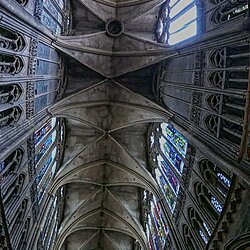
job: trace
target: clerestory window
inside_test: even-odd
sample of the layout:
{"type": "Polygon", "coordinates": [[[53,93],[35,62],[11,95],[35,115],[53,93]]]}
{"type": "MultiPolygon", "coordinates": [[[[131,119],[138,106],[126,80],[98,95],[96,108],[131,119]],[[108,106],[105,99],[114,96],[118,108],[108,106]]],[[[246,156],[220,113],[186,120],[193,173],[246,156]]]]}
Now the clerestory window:
{"type": "Polygon", "coordinates": [[[167,0],[160,10],[159,16],[157,24],[156,35],[157,41],[161,43],[172,45],[179,43],[188,39],[196,35],[197,33],[197,9],[196,0],[167,0]]]}

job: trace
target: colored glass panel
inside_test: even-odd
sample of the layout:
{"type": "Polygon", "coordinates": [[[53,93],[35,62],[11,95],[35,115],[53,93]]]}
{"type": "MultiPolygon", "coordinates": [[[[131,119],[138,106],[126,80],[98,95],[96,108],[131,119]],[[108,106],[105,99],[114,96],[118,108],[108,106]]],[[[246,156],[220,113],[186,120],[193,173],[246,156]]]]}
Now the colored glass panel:
{"type": "Polygon", "coordinates": [[[205,243],[206,245],[208,242],[208,241],[204,233],[201,229],[199,229],[199,233],[202,239],[205,243]]]}
{"type": "Polygon", "coordinates": [[[154,244],[154,249],[159,250],[158,240],[157,237],[157,233],[156,235],[155,230],[153,224],[153,223],[150,216],[148,218],[150,233],[152,238],[153,246],[154,244]]]}
{"type": "Polygon", "coordinates": [[[49,121],[47,124],[40,129],[35,132],[34,135],[35,144],[39,143],[44,137],[52,128],[52,121],[49,121]]]}
{"type": "Polygon", "coordinates": [[[207,232],[210,237],[211,235],[211,231],[208,227],[204,221],[203,224],[203,225],[207,232]]]}
{"type": "Polygon", "coordinates": [[[35,163],[36,163],[40,160],[50,147],[55,140],[56,138],[56,131],[55,131],[51,134],[50,134],[42,145],[40,149],[35,155],[35,163]]]}
{"type": "Polygon", "coordinates": [[[150,147],[152,147],[155,142],[155,137],[153,132],[150,137],[150,141],[151,143],[150,147]]]}
{"type": "Polygon", "coordinates": [[[50,155],[44,166],[42,168],[38,175],[37,174],[36,181],[37,186],[40,182],[42,178],[46,173],[49,167],[51,162],[52,162],[52,155],[50,155]]]}
{"type": "Polygon", "coordinates": [[[180,154],[184,155],[182,156],[184,157],[186,156],[188,143],[186,139],[179,133],[177,132],[171,124],[163,123],[161,125],[163,135],[167,138],[167,140],[171,142],[173,144],[180,154]]]}
{"type": "Polygon", "coordinates": [[[164,228],[161,221],[159,216],[158,213],[157,208],[156,208],[154,203],[151,203],[151,213],[154,220],[154,221],[156,228],[158,238],[163,248],[163,245],[164,247],[166,241],[166,237],[164,232],[164,228]]]}
{"type": "Polygon", "coordinates": [[[156,169],[156,178],[159,185],[162,191],[169,206],[172,213],[175,207],[176,201],[175,203],[176,197],[173,193],[173,192],[167,182],[166,182],[164,177],[163,177],[158,169],[156,169]]]}
{"type": "Polygon", "coordinates": [[[230,188],[231,182],[225,175],[220,172],[216,172],[218,173],[216,174],[218,178],[218,180],[229,188],[230,188]]]}
{"type": "Polygon", "coordinates": [[[222,206],[214,196],[211,196],[211,202],[214,207],[217,211],[219,213],[223,212],[222,211],[222,206]]]}
{"type": "Polygon", "coordinates": [[[54,175],[53,169],[51,168],[50,167],[50,166],[52,162],[53,161],[54,161],[56,154],[57,148],[55,147],[50,155],[47,160],[43,167],[41,169],[39,173],[36,178],[36,184],[39,185],[43,177],[45,176],[49,169],[52,169],[52,175],[54,175]]]}
{"type": "Polygon", "coordinates": [[[165,156],[168,160],[175,168],[179,173],[182,173],[183,171],[184,163],[181,158],[177,153],[174,148],[170,145],[164,137],[162,137],[159,139],[160,145],[160,147],[165,156]]]}
{"type": "Polygon", "coordinates": [[[163,158],[159,155],[157,158],[158,162],[158,165],[161,169],[163,174],[168,182],[172,188],[176,195],[178,194],[180,185],[178,180],[176,176],[173,172],[172,170],[163,158]]]}

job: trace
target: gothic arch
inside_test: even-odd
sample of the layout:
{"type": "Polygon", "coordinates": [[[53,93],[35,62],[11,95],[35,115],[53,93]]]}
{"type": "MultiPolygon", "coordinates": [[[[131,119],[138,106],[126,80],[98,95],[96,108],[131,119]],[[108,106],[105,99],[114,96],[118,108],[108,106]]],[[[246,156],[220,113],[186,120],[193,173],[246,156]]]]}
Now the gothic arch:
{"type": "MultiPolygon", "coordinates": [[[[214,198],[217,202],[217,200],[212,194],[210,190],[200,182],[199,183],[198,181],[194,183],[194,188],[196,197],[204,212],[209,215],[209,217],[214,221],[214,225],[215,224],[219,217],[219,213],[212,204],[212,201],[210,201],[214,198]]],[[[222,206],[219,207],[222,209],[222,206]]]]}
{"type": "Polygon", "coordinates": [[[7,28],[7,27],[0,26],[0,36],[1,34],[0,43],[0,47],[4,49],[13,51],[18,52],[19,52],[23,51],[26,45],[26,44],[25,40],[23,36],[17,32],[7,28]]]}
{"type": "Polygon", "coordinates": [[[187,224],[183,224],[182,227],[182,232],[183,236],[186,246],[189,250],[194,250],[198,249],[198,247],[196,243],[192,233],[188,225],[187,224]]]}
{"type": "Polygon", "coordinates": [[[10,85],[6,85],[0,86],[0,104],[5,104],[9,103],[11,104],[17,101],[19,101],[18,100],[22,94],[23,91],[20,85],[18,84],[12,84],[10,85]]]}
{"type": "Polygon", "coordinates": [[[18,148],[8,156],[6,157],[4,161],[1,162],[1,172],[3,180],[4,183],[8,178],[10,176],[15,174],[19,168],[22,162],[23,154],[24,156],[24,151],[21,147],[18,148]]]}
{"type": "Polygon", "coordinates": [[[246,250],[250,249],[250,234],[248,233],[241,235],[234,239],[230,241],[225,246],[225,250],[246,250]]]}
{"type": "Polygon", "coordinates": [[[199,169],[202,177],[207,184],[212,186],[225,196],[227,196],[226,195],[231,184],[231,179],[229,175],[224,172],[224,170],[223,170],[216,165],[214,163],[207,159],[201,159],[198,164],[199,164],[199,169]]]}
{"type": "Polygon", "coordinates": [[[200,238],[202,243],[205,245],[207,244],[211,234],[211,232],[206,225],[206,224],[201,218],[197,211],[192,207],[189,207],[188,210],[188,215],[189,221],[197,236],[198,237],[200,238]]]}
{"type": "Polygon", "coordinates": [[[19,120],[22,114],[22,109],[18,106],[14,106],[16,107],[11,108],[1,111],[0,112],[0,129],[4,127],[10,126],[14,126],[19,120]]]}

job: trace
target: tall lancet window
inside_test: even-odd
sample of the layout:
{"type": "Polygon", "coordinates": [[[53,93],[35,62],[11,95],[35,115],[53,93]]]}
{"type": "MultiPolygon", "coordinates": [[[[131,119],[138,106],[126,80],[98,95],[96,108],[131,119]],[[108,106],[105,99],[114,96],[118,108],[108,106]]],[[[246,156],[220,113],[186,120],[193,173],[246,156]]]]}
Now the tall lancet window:
{"type": "Polygon", "coordinates": [[[169,229],[159,201],[158,202],[156,198],[152,193],[151,195],[148,191],[144,191],[144,199],[143,203],[145,206],[145,203],[147,207],[148,208],[144,209],[145,213],[146,226],[145,227],[149,248],[152,250],[165,249],[172,244],[169,235],[169,229]]]}
{"type": "Polygon", "coordinates": [[[69,19],[68,15],[67,2],[63,0],[53,0],[55,1],[47,0],[41,0],[36,2],[35,11],[34,16],[39,19],[43,25],[44,25],[55,34],[58,35],[62,35],[60,34],[65,33],[65,28],[67,28],[68,24],[68,19],[69,19]]]}
{"type": "Polygon", "coordinates": [[[37,197],[38,204],[40,204],[43,200],[45,192],[56,171],[58,160],[58,146],[60,146],[61,140],[61,134],[63,131],[62,127],[62,123],[60,119],[53,118],[44,125],[34,133],[35,151],[35,166],[36,176],[35,181],[37,192],[38,192],[37,197]]]}
{"type": "Polygon", "coordinates": [[[196,0],[167,0],[165,4],[162,7],[160,11],[158,20],[157,24],[156,35],[158,42],[164,43],[166,44],[173,45],[188,39],[196,35],[197,33],[197,11],[196,0]]]}
{"type": "Polygon", "coordinates": [[[150,138],[151,150],[150,148],[152,160],[154,163],[155,170],[154,168],[155,176],[156,180],[169,207],[172,213],[174,212],[176,205],[177,199],[181,192],[180,180],[182,180],[185,167],[185,158],[187,153],[188,143],[186,139],[170,124],[166,123],[161,123],[152,133],[150,138]]]}

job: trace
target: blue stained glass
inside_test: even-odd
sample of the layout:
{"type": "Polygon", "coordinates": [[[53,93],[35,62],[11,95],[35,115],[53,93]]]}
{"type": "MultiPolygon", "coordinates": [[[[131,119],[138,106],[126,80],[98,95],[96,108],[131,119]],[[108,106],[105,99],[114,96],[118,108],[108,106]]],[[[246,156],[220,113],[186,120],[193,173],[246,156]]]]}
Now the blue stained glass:
{"type": "Polygon", "coordinates": [[[40,42],[38,44],[37,52],[37,56],[42,58],[49,59],[50,59],[51,50],[53,50],[50,47],[40,42]]]}
{"type": "Polygon", "coordinates": [[[161,156],[158,156],[158,166],[160,166],[165,177],[171,186],[174,191],[176,195],[178,194],[180,185],[178,180],[176,176],[173,172],[171,168],[168,165],[163,159],[161,156]]]}
{"type": "Polygon", "coordinates": [[[44,0],[43,5],[52,15],[53,17],[57,19],[59,23],[62,23],[62,15],[60,13],[53,4],[51,0],[44,0]]]}
{"type": "Polygon", "coordinates": [[[157,236],[155,232],[154,227],[151,220],[150,215],[148,219],[149,223],[149,227],[153,243],[155,249],[159,250],[159,248],[157,236]]]}
{"type": "Polygon", "coordinates": [[[38,175],[37,174],[36,180],[36,184],[38,185],[42,178],[46,173],[51,163],[53,158],[52,159],[52,154],[51,154],[45,164],[42,168],[38,175]]]}
{"type": "Polygon", "coordinates": [[[42,157],[51,145],[52,143],[52,135],[50,135],[46,140],[37,154],[35,154],[35,163],[37,163],[42,157]]]}
{"type": "Polygon", "coordinates": [[[170,187],[165,180],[165,179],[160,173],[158,169],[156,169],[156,175],[157,181],[164,195],[172,213],[175,207],[176,201],[175,203],[176,198],[172,191],[170,187]]]}
{"type": "Polygon", "coordinates": [[[170,145],[169,144],[164,137],[162,137],[159,139],[160,145],[160,147],[162,151],[171,164],[173,165],[180,174],[183,172],[184,163],[180,156],[177,153],[174,148],[170,145]]]}
{"type": "Polygon", "coordinates": [[[181,155],[182,153],[183,157],[185,157],[187,152],[188,141],[179,133],[177,132],[171,124],[163,123],[161,125],[163,135],[174,145],[181,155]]]}
{"type": "Polygon", "coordinates": [[[60,34],[61,32],[61,28],[57,23],[49,14],[44,11],[42,13],[42,18],[41,20],[42,24],[43,24],[50,30],[56,34],[60,34]]]}
{"type": "Polygon", "coordinates": [[[207,232],[210,237],[211,235],[211,231],[208,227],[204,221],[203,224],[203,225],[207,232]]]}
{"type": "Polygon", "coordinates": [[[219,181],[226,185],[229,189],[230,188],[231,182],[227,177],[224,176],[226,175],[221,174],[223,173],[217,172],[217,176],[219,180],[219,181]]]}
{"type": "Polygon", "coordinates": [[[35,144],[38,144],[44,137],[52,128],[52,121],[49,121],[47,124],[40,129],[34,133],[34,136],[35,144]]]}
{"type": "Polygon", "coordinates": [[[219,213],[223,212],[222,211],[222,206],[214,196],[211,196],[211,202],[214,207],[218,212],[219,213]]]}
{"type": "Polygon", "coordinates": [[[208,241],[205,235],[202,230],[199,230],[199,233],[201,237],[205,243],[206,245],[208,242],[208,241]]]}
{"type": "Polygon", "coordinates": [[[4,161],[0,163],[0,171],[2,172],[5,168],[6,164],[5,161],[4,161]]]}

